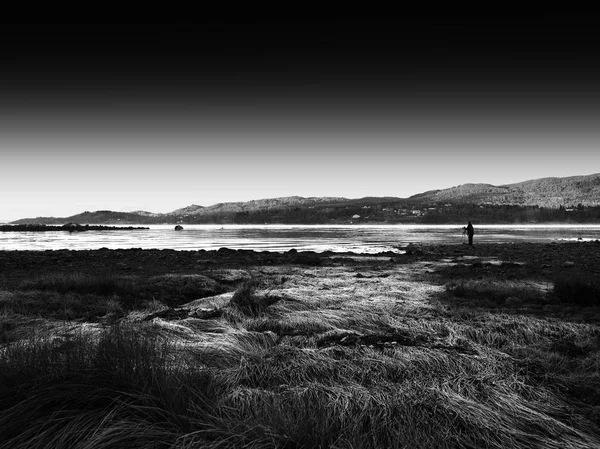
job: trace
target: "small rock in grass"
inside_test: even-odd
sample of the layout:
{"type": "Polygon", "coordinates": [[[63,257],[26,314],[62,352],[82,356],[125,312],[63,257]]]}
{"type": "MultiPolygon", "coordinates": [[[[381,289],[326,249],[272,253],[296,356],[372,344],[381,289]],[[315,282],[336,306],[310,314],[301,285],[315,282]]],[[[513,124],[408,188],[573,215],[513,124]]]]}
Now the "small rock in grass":
{"type": "Polygon", "coordinates": [[[563,263],[563,267],[566,268],[571,268],[575,266],[575,263],[571,261],[567,261],[563,263]]]}
{"type": "Polygon", "coordinates": [[[504,304],[508,306],[521,305],[523,302],[523,300],[517,297],[511,296],[512,297],[507,297],[504,302],[504,304]]]}

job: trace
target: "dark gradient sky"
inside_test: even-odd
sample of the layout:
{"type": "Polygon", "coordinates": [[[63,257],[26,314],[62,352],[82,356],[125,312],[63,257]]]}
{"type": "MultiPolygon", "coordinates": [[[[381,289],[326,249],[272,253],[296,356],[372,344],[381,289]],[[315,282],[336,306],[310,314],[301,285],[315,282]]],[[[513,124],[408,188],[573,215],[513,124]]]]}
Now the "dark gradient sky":
{"type": "Polygon", "coordinates": [[[474,181],[498,185],[542,177],[588,174],[600,171],[600,52],[594,17],[538,15],[524,16],[324,16],[320,19],[290,18],[268,19],[255,15],[210,17],[198,24],[138,25],[4,25],[0,30],[0,189],[0,220],[43,215],[63,216],[96,209],[168,211],[194,203],[204,204],[282,196],[404,196],[474,181]]]}

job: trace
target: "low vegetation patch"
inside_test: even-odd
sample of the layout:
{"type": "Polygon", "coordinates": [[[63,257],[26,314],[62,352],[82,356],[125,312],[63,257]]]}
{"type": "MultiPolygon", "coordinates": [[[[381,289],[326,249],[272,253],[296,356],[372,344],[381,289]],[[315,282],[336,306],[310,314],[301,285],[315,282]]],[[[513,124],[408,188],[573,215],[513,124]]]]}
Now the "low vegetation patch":
{"type": "Polygon", "coordinates": [[[50,299],[53,295],[75,298],[75,302],[81,299],[86,304],[85,296],[104,297],[118,298],[121,303],[129,308],[133,308],[149,301],[161,301],[170,306],[175,306],[195,299],[227,292],[230,288],[211,278],[198,274],[169,274],[154,276],[146,278],[120,275],[108,272],[97,274],[91,274],[79,272],[66,272],[41,275],[17,284],[15,289],[21,291],[30,296],[35,296],[42,292],[47,293],[50,299]]]}
{"type": "Polygon", "coordinates": [[[600,305],[600,281],[596,278],[589,276],[575,275],[573,276],[564,276],[557,278],[554,282],[554,293],[561,302],[567,303],[571,303],[584,306],[600,305]]]}
{"type": "Polygon", "coordinates": [[[52,291],[64,294],[67,293],[92,294],[106,296],[118,295],[122,296],[134,292],[135,288],[133,281],[128,278],[117,276],[107,273],[103,273],[94,275],[77,272],[55,273],[41,276],[24,282],[19,285],[19,289],[24,290],[33,290],[52,291]]]}
{"type": "Polygon", "coordinates": [[[175,306],[196,299],[211,296],[226,292],[230,289],[212,278],[199,274],[167,274],[152,277],[141,282],[139,287],[138,296],[148,300],[160,300],[171,306],[175,306]]]}
{"type": "Polygon", "coordinates": [[[446,284],[447,291],[451,292],[453,296],[470,302],[477,306],[486,307],[495,307],[504,305],[513,306],[525,303],[538,302],[547,297],[547,293],[537,284],[529,281],[493,280],[492,279],[463,279],[446,284]]]}
{"type": "Polygon", "coordinates": [[[0,291],[0,314],[16,314],[26,316],[42,317],[54,319],[69,320],[83,320],[94,321],[98,318],[108,314],[121,315],[126,311],[120,298],[116,296],[106,296],[94,294],[77,294],[70,292],[62,294],[54,291],[47,291],[33,290],[31,291],[0,291]]]}

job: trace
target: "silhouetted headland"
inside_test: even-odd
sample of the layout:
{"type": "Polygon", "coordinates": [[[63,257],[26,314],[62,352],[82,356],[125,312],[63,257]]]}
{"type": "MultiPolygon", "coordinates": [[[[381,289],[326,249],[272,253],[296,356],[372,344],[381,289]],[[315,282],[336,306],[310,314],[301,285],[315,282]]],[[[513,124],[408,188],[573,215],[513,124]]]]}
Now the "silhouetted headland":
{"type": "Polygon", "coordinates": [[[146,227],[134,227],[130,226],[126,227],[122,226],[84,225],[82,225],[75,223],[67,223],[61,226],[37,224],[2,225],[0,225],[0,232],[37,232],[60,231],[78,232],[91,231],[120,230],[146,230],[150,228],[146,227]]]}

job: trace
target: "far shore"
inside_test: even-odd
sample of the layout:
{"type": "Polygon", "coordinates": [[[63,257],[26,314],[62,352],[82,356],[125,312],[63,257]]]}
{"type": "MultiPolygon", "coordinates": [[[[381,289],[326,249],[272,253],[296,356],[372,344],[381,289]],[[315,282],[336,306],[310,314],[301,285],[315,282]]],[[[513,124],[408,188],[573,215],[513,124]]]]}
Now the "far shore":
{"type": "Polygon", "coordinates": [[[61,226],[55,225],[31,224],[5,225],[0,225],[0,232],[52,232],[61,231],[76,232],[93,231],[116,230],[146,230],[151,228],[145,227],[123,226],[93,225],[87,224],[83,225],[71,223],[66,224],[61,226]]]}

